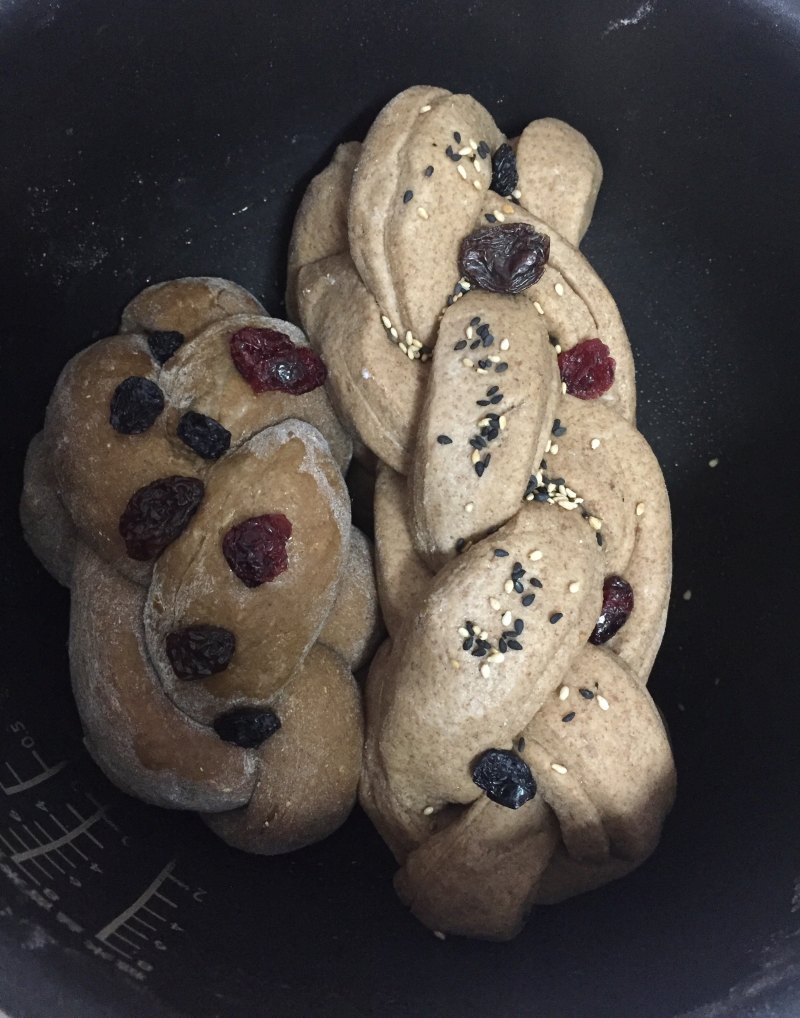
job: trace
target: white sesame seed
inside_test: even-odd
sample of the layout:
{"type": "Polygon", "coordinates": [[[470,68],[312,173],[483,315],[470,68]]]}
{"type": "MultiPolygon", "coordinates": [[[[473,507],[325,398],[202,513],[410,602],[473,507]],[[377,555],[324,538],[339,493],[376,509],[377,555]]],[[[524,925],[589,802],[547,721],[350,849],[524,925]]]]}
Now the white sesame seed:
{"type": "Polygon", "coordinates": [[[391,329],[391,321],[386,315],[382,315],[381,318],[382,323],[386,329],[391,329]]]}
{"type": "Polygon", "coordinates": [[[512,191],[512,197],[513,197],[519,200],[521,197],[521,191],[517,188],[512,191]]]}
{"type": "Polygon", "coordinates": [[[580,585],[579,581],[574,581],[569,584],[568,589],[570,593],[577,593],[580,589],[580,585]]]}
{"type": "Polygon", "coordinates": [[[434,811],[434,810],[433,806],[428,805],[430,806],[426,806],[423,810],[423,814],[427,816],[431,815],[434,811]]]}
{"type": "Polygon", "coordinates": [[[427,211],[424,207],[421,206],[417,208],[417,214],[421,219],[426,220],[430,217],[427,211]]]}
{"type": "Polygon", "coordinates": [[[567,487],[565,490],[566,495],[570,498],[572,499],[576,499],[576,494],[571,488],[567,487]]]}
{"type": "Polygon", "coordinates": [[[559,691],[559,699],[564,702],[569,696],[570,690],[567,685],[562,685],[559,691]]]}
{"type": "Polygon", "coordinates": [[[560,282],[555,284],[554,289],[558,296],[563,296],[565,291],[563,286],[560,282]]]}
{"type": "Polygon", "coordinates": [[[505,430],[507,426],[507,418],[504,414],[499,417],[498,421],[498,425],[500,430],[505,430]]]}
{"type": "Polygon", "coordinates": [[[422,353],[420,357],[421,362],[426,362],[430,360],[431,355],[428,353],[422,353]]]}
{"type": "Polygon", "coordinates": [[[471,148],[473,151],[477,151],[478,147],[477,143],[474,139],[470,138],[469,140],[469,144],[471,148]]]}
{"type": "Polygon", "coordinates": [[[430,104],[426,104],[421,107],[419,112],[421,113],[425,113],[429,112],[432,108],[430,104]]]}
{"type": "Polygon", "coordinates": [[[481,427],[488,426],[490,422],[490,418],[482,418],[478,423],[478,427],[481,427]]]}
{"type": "Polygon", "coordinates": [[[639,502],[636,506],[636,516],[641,517],[645,510],[645,505],[643,502],[639,502]]]}
{"type": "Polygon", "coordinates": [[[479,635],[480,635],[480,639],[485,640],[488,638],[488,633],[486,630],[482,630],[479,635]]]}
{"type": "Polygon", "coordinates": [[[458,150],[458,154],[463,157],[464,156],[472,156],[472,151],[469,145],[464,146],[458,150]]]}
{"type": "Polygon", "coordinates": [[[508,594],[512,593],[514,586],[513,581],[509,579],[505,582],[504,587],[504,591],[508,594]]]}
{"type": "Polygon", "coordinates": [[[444,940],[446,939],[446,935],[442,932],[437,930],[438,931],[434,931],[434,936],[443,941],[444,940]]]}
{"type": "Polygon", "coordinates": [[[683,600],[687,602],[691,600],[692,596],[692,591],[688,588],[683,594],[683,600]]]}
{"type": "Polygon", "coordinates": [[[552,440],[548,438],[545,448],[545,454],[549,453],[551,449],[552,445],[552,440]]]}
{"type": "Polygon", "coordinates": [[[464,357],[461,362],[463,366],[471,368],[475,365],[469,357],[464,357]]]}
{"type": "Polygon", "coordinates": [[[567,768],[561,764],[557,763],[551,763],[551,769],[555,772],[559,774],[563,775],[567,773],[567,768]]]}
{"type": "Polygon", "coordinates": [[[500,343],[500,347],[501,351],[507,351],[510,347],[510,341],[505,337],[500,343]]]}
{"type": "Polygon", "coordinates": [[[503,223],[505,220],[505,216],[498,210],[493,210],[493,214],[499,223],[503,223]]]}
{"type": "Polygon", "coordinates": [[[482,165],[481,161],[478,157],[474,157],[472,161],[475,171],[479,173],[482,172],[482,165]]]}
{"type": "Polygon", "coordinates": [[[488,359],[491,363],[498,363],[501,361],[501,357],[498,355],[490,355],[488,359]]]}
{"type": "Polygon", "coordinates": [[[396,340],[399,338],[399,334],[397,329],[395,327],[391,327],[389,331],[390,331],[390,335],[396,340]]]}
{"type": "Polygon", "coordinates": [[[480,673],[483,678],[487,679],[491,677],[491,669],[488,663],[483,663],[480,668],[480,673]]]}
{"type": "Polygon", "coordinates": [[[411,343],[413,339],[413,335],[411,331],[407,330],[405,334],[405,341],[408,345],[409,344],[411,343]]]}
{"type": "Polygon", "coordinates": [[[607,711],[609,708],[609,704],[605,697],[599,694],[595,697],[599,706],[603,711],[607,711]]]}
{"type": "Polygon", "coordinates": [[[558,448],[559,448],[557,443],[553,443],[550,447],[550,450],[549,450],[552,455],[556,455],[558,452],[558,448]]]}
{"type": "Polygon", "coordinates": [[[415,338],[412,338],[410,344],[415,350],[420,350],[423,345],[421,341],[415,338]]]}
{"type": "Polygon", "coordinates": [[[467,513],[471,513],[473,511],[474,507],[474,503],[473,502],[469,502],[465,504],[464,509],[467,513]]]}
{"type": "Polygon", "coordinates": [[[467,326],[465,334],[467,339],[470,340],[474,338],[474,331],[472,326],[467,326]]]}
{"type": "Polygon", "coordinates": [[[466,638],[470,636],[470,632],[464,627],[460,627],[458,630],[458,634],[463,638],[466,638]]]}
{"type": "Polygon", "coordinates": [[[593,438],[590,443],[590,446],[592,450],[598,449],[601,443],[600,438],[593,438]]]}
{"type": "Polygon", "coordinates": [[[406,353],[409,359],[414,360],[417,355],[415,350],[413,349],[408,349],[407,348],[406,353]]]}
{"type": "Polygon", "coordinates": [[[406,345],[403,341],[399,341],[398,345],[400,349],[404,354],[408,354],[408,349],[406,345]]]}
{"type": "Polygon", "coordinates": [[[595,531],[599,531],[602,527],[602,521],[598,518],[594,516],[590,516],[588,520],[589,524],[595,531]]]}
{"type": "Polygon", "coordinates": [[[463,179],[467,179],[467,172],[463,164],[458,164],[457,171],[463,179]]]}
{"type": "Polygon", "coordinates": [[[473,179],[473,186],[477,189],[475,190],[480,190],[482,189],[482,185],[481,181],[477,178],[473,179]]]}
{"type": "Polygon", "coordinates": [[[469,290],[471,287],[471,283],[466,277],[462,277],[459,281],[461,287],[465,290],[469,290]]]}
{"type": "Polygon", "coordinates": [[[476,449],[472,451],[471,459],[471,463],[476,464],[480,459],[480,451],[476,449]]]}
{"type": "Polygon", "coordinates": [[[500,609],[501,605],[500,601],[495,597],[491,596],[489,600],[490,607],[495,611],[500,609]]]}
{"type": "Polygon", "coordinates": [[[538,301],[534,301],[534,306],[536,310],[540,315],[544,315],[544,311],[541,305],[538,301]]]}
{"type": "Polygon", "coordinates": [[[562,381],[561,386],[561,390],[562,394],[566,394],[567,392],[567,383],[562,381]]]}
{"type": "Polygon", "coordinates": [[[715,457],[708,461],[708,465],[710,468],[714,468],[718,466],[719,462],[719,458],[715,457]]]}
{"type": "MultiPolygon", "coordinates": [[[[501,617],[501,625],[508,626],[511,622],[513,617],[511,611],[507,610],[501,617]]],[[[513,588],[513,582],[512,584],[512,590],[513,588]]]]}
{"type": "Polygon", "coordinates": [[[533,550],[529,555],[529,559],[532,561],[540,561],[543,557],[543,552],[540,550],[533,550]]]}
{"type": "Polygon", "coordinates": [[[480,375],[480,374],[484,375],[488,373],[487,369],[481,368],[480,367],[476,369],[476,373],[480,375]]]}
{"type": "Polygon", "coordinates": [[[499,664],[504,662],[505,658],[504,654],[499,651],[494,651],[487,657],[487,662],[491,664],[499,664]]]}

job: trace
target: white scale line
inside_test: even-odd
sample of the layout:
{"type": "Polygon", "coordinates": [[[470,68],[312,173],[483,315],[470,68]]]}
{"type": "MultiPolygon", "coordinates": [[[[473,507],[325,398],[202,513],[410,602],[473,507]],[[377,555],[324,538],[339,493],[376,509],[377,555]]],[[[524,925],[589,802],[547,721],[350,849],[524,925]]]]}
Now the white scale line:
{"type": "Polygon", "coordinates": [[[97,813],[85,820],[77,827],[61,837],[46,844],[40,844],[35,848],[29,849],[15,857],[14,861],[21,860],[32,859],[37,856],[43,855],[70,842],[82,834],[88,834],[88,828],[100,819],[101,814],[97,813]]]}
{"type": "Polygon", "coordinates": [[[110,942],[104,941],[105,945],[118,953],[129,960],[133,960],[131,955],[129,954],[121,948],[110,942]]]}
{"type": "MultiPolygon", "coordinates": [[[[76,867],[75,863],[68,857],[62,849],[57,849],[56,851],[61,859],[69,866],[74,870],[76,867]]],[[[45,836],[45,837],[49,839],[50,835],[39,821],[34,821],[34,823],[45,836]]]]}
{"type": "Polygon", "coordinates": [[[158,898],[162,901],[174,908],[178,908],[177,904],[169,899],[159,891],[154,892],[154,896],[158,898]]]}
{"type": "Polygon", "coordinates": [[[147,905],[143,905],[142,908],[161,922],[166,924],[167,920],[166,917],[162,916],[147,905]]]}
{"type": "MultiPolygon", "coordinates": [[[[44,868],[37,858],[31,858],[31,862],[43,873],[48,880],[52,880],[52,874],[44,868]]],[[[9,829],[9,833],[29,852],[27,845],[16,831],[9,829]]],[[[25,853],[16,853],[11,856],[12,861],[18,864],[25,861],[25,853]]]]}
{"type": "Polygon", "coordinates": [[[67,766],[67,761],[62,761],[57,764],[53,765],[34,777],[24,781],[20,780],[9,764],[6,765],[18,779],[17,784],[10,786],[0,786],[3,792],[8,796],[14,795],[36,786],[54,776],[67,766]]]}
{"type": "Polygon", "coordinates": [[[122,927],[128,932],[144,941],[149,941],[149,937],[143,933],[131,926],[129,922],[122,927]]]}
{"type": "MultiPolygon", "coordinates": [[[[26,834],[36,845],[41,847],[43,843],[39,839],[25,823],[22,827],[26,834]]],[[[62,875],[65,875],[65,870],[63,870],[53,857],[47,856],[47,862],[62,875]]],[[[45,831],[46,838],[49,837],[45,831]]]]}
{"type": "Polygon", "coordinates": [[[97,810],[103,810],[103,819],[105,823],[115,831],[119,833],[119,827],[110,819],[105,811],[105,809],[90,793],[86,792],[86,798],[95,806],[97,810]]]}
{"type": "Polygon", "coordinates": [[[113,932],[113,936],[127,944],[135,951],[141,950],[140,946],[126,937],[117,930],[113,932]]]}
{"type": "Polygon", "coordinates": [[[146,927],[154,932],[157,932],[157,928],[145,920],[137,912],[137,914],[130,916],[128,922],[130,922],[134,920],[146,927]]]}
{"type": "Polygon", "coordinates": [[[162,921],[167,921],[150,910],[146,903],[159,888],[170,872],[174,869],[175,861],[171,860],[144,891],[128,908],[113,919],[96,935],[97,939],[104,941],[112,934],[122,926],[141,908],[153,914],[162,921]]]}
{"type": "MultiPolygon", "coordinates": [[[[69,833],[65,825],[56,817],[52,814],[48,813],[49,818],[66,834],[69,833]]],[[[73,842],[68,846],[75,852],[85,861],[89,862],[89,857],[85,855],[79,847],[73,842]]]]}
{"type": "MultiPolygon", "coordinates": [[[[83,816],[69,803],[67,807],[81,824],[85,823],[83,816]]],[[[92,834],[88,829],[84,829],[81,833],[83,833],[100,848],[102,849],[103,845],[92,834]]],[[[100,811],[94,815],[99,816],[100,811]]]]}
{"type": "Polygon", "coordinates": [[[6,762],[6,767],[11,773],[14,778],[17,782],[21,782],[22,780],[19,774],[15,770],[9,762],[6,762]]]}
{"type": "MultiPolygon", "coordinates": [[[[17,865],[26,878],[37,886],[41,886],[40,881],[28,871],[28,869],[22,864],[17,863],[17,865]]],[[[0,839],[7,849],[10,858],[13,858],[14,850],[5,837],[0,835],[0,839]]]]}

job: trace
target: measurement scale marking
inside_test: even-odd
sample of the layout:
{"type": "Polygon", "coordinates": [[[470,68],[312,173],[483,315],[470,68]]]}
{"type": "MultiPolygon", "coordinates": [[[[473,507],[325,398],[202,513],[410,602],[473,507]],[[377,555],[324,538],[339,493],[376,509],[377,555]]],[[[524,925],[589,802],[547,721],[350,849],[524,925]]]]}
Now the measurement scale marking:
{"type": "MultiPolygon", "coordinates": [[[[48,768],[34,777],[23,781],[13,769],[10,764],[6,763],[6,766],[11,772],[17,780],[16,784],[9,786],[0,785],[0,789],[8,796],[14,795],[36,786],[54,776],[67,766],[67,761],[62,761],[48,768]]],[[[43,763],[40,758],[37,758],[43,763]]]]}
{"type": "Polygon", "coordinates": [[[40,844],[12,857],[14,861],[24,861],[48,853],[61,846],[69,844],[76,838],[84,833],[90,836],[89,828],[103,816],[101,811],[82,821],[80,825],[57,839],[46,844],[40,844]]]}
{"type": "Polygon", "coordinates": [[[146,902],[151,898],[174,868],[176,862],[172,859],[138,898],[124,911],[116,917],[96,935],[97,939],[104,941],[126,923],[140,908],[144,908],[162,920],[167,921],[147,907],[146,902]]]}

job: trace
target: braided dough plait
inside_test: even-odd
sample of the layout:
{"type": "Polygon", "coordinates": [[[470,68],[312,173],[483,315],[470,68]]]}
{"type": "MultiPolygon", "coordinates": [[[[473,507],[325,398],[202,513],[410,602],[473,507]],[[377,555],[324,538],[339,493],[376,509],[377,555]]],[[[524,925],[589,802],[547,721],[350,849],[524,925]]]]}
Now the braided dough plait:
{"type": "Polygon", "coordinates": [[[246,850],[269,854],[290,850],[323,837],[343,821],[354,802],[363,740],[359,695],[352,674],[373,648],[379,629],[370,545],[350,524],[350,502],[341,472],[351,449],[320,384],[325,372],[297,328],[268,316],[251,294],[220,279],[184,279],[151,287],[136,298],[122,314],[128,332],[97,343],[75,356],[62,373],[48,408],[44,432],[30,443],[21,511],[28,539],[47,567],[72,588],[70,642],[72,681],[89,751],[112,780],[128,792],[157,805],[200,811],[219,835],[246,850]]]}
{"type": "MultiPolygon", "coordinates": [[[[292,292],[310,341],[329,360],[333,398],[348,427],[382,460],[374,492],[378,589],[390,636],[373,659],[367,686],[367,737],[360,793],[362,803],[398,859],[397,890],[421,920],[436,930],[499,939],[515,935],[532,905],[556,901],[623,875],[652,853],[674,793],[674,771],[666,733],[645,686],[663,632],[670,585],[670,507],[657,461],[634,425],[635,385],[631,350],[615,302],[577,247],[590,221],[602,176],[599,159],[582,134],[554,119],[535,120],[510,145],[474,99],[420,86],[400,94],[380,113],[360,149],[350,145],[312,185],[300,210],[292,251],[292,292]],[[550,253],[538,279],[517,291],[502,272],[473,275],[463,254],[479,250],[474,231],[488,244],[501,237],[547,237],[550,253]],[[308,238],[324,232],[325,243],[316,247],[308,238]]],[[[507,266],[523,266],[522,248],[515,248],[507,266]]]]}

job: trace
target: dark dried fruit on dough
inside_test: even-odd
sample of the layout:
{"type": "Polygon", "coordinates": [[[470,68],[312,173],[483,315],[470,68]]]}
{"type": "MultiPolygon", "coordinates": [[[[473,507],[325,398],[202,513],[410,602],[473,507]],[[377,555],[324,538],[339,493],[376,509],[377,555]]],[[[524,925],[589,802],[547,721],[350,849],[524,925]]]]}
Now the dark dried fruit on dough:
{"type": "Polygon", "coordinates": [[[224,556],[233,573],[247,586],[252,588],[273,580],[288,568],[288,557],[286,545],[292,534],[292,524],[283,514],[275,513],[250,518],[232,527],[224,536],[222,546],[224,556]]]}
{"type": "Polygon", "coordinates": [[[177,434],[185,444],[204,459],[215,460],[221,456],[229,449],[231,440],[231,433],[213,418],[193,411],[189,411],[182,416],[177,428],[177,434]]]}
{"type": "Polygon", "coordinates": [[[561,378],[566,385],[567,393],[583,400],[596,399],[606,393],[613,384],[615,376],[615,359],[611,357],[609,348],[597,338],[583,340],[575,346],[558,354],[558,362],[561,378]]]}
{"type": "Polygon", "coordinates": [[[110,422],[113,428],[121,434],[130,435],[141,434],[150,428],[164,409],[164,395],[156,383],[142,376],[130,376],[118,385],[111,399],[110,406],[110,422]]]}
{"type": "Polygon", "coordinates": [[[198,624],[170,632],[166,638],[166,652],[173,669],[178,678],[186,680],[205,678],[225,670],[233,657],[236,644],[234,633],[223,627],[206,624],[198,624]]]}
{"type": "Polygon", "coordinates": [[[281,391],[291,395],[302,395],[315,389],[324,384],[328,370],[318,355],[308,347],[295,346],[286,334],[268,328],[246,327],[233,334],[230,339],[231,357],[237,370],[257,394],[269,391],[281,391]]]}
{"type": "Polygon", "coordinates": [[[515,152],[508,143],[502,143],[492,157],[492,178],[490,186],[491,190],[504,197],[510,197],[518,185],[518,173],[515,152]]]}
{"type": "Polygon", "coordinates": [[[538,233],[532,226],[522,223],[506,224],[484,227],[474,231],[462,241],[459,262],[460,272],[475,285],[490,292],[506,294],[518,294],[531,286],[541,278],[549,256],[550,241],[548,236],[538,233]]]}
{"type": "Polygon", "coordinates": [[[218,716],[213,723],[214,730],[223,741],[230,742],[247,749],[257,748],[281,728],[281,721],[274,712],[267,708],[242,707],[218,716]]]}
{"type": "Polygon", "coordinates": [[[195,477],[169,476],[155,481],[137,490],[130,499],[120,518],[119,532],[125,542],[127,553],[133,559],[143,561],[154,559],[173,541],[180,535],[198,508],[204,493],[204,483],[195,477]]]}
{"type": "Polygon", "coordinates": [[[616,574],[606,577],[603,587],[603,600],[601,612],[595,627],[589,638],[589,642],[595,645],[602,645],[611,639],[627,621],[634,607],[634,597],[632,588],[626,580],[616,574]]]}
{"type": "Polygon", "coordinates": [[[161,365],[172,357],[185,340],[185,336],[181,332],[175,331],[157,331],[147,333],[147,340],[150,351],[154,359],[161,365]]]}
{"type": "Polygon", "coordinates": [[[535,780],[527,763],[514,753],[508,750],[489,749],[481,756],[472,771],[473,782],[480,787],[492,801],[512,809],[517,809],[535,796],[537,787],[535,780]]]}

